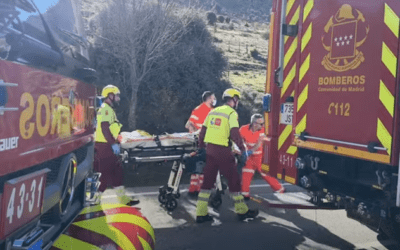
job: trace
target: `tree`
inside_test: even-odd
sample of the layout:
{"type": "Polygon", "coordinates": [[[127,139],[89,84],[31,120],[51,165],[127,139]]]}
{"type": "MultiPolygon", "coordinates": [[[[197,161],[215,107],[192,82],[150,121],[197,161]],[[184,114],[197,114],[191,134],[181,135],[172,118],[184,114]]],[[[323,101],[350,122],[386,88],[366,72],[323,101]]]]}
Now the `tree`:
{"type": "Polygon", "coordinates": [[[206,90],[214,91],[220,95],[227,84],[219,80],[226,66],[226,60],[212,43],[212,39],[199,13],[192,8],[183,8],[170,1],[161,0],[156,4],[150,4],[144,0],[112,0],[109,4],[97,17],[97,24],[90,26],[96,28],[95,32],[91,31],[95,38],[95,48],[92,52],[93,66],[101,75],[102,85],[113,83],[121,87],[121,106],[125,107],[119,110],[122,124],[128,125],[128,129],[144,129],[152,133],[184,131],[184,125],[192,109],[201,102],[201,94],[206,90]]]}
{"type": "Polygon", "coordinates": [[[115,78],[120,84],[122,91],[129,95],[129,109],[128,120],[130,128],[134,128],[136,123],[135,117],[137,110],[137,96],[140,85],[145,82],[148,77],[166,66],[164,63],[166,59],[165,55],[168,51],[173,50],[187,30],[189,19],[174,18],[174,15],[188,15],[191,9],[186,9],[186,12],[182,12],[177,13],[177,7],[172,1],[164,0],[159,0],[158,3],[149,3],[144,0],[111,0],[108,6],[99,14],[98,19],[99,23],[97,32],[96,47],[100,47],[103,52],[109,55],[107,58],[114,62],[111,68],[115,70],[115,78]]]}

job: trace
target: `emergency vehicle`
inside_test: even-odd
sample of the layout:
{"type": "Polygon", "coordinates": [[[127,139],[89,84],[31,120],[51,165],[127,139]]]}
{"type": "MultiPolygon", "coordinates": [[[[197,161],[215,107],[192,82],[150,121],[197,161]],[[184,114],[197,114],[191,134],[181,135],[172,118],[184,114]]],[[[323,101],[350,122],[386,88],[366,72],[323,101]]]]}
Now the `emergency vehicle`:
{"type": "Polygon", "coordinates": [[[329,202],[346,209],[348,216],[380,230],[383,234],[392,238],[400,239],[400,196],[399,165],[400,143],[399,51],[400,3],[396,0],[333,0],[329,1],[311,0],[274,0],[271,15],[269,49],[266,90],[264,101],[267,134],[263,164],[263,168],[281,179],[309,190],[315,203],[329,202]]]}
{"type": "Polygon", "coordinates": [[[96,88],[92,83],[95,78],[95,71],[88,68],[88,51],[89,45],[85,39],[80,14],[80,1],[68,0],[54,1],[42,16],[33,1],[11,0],[0,0],[0,165],[0,249],[48,249],[56,239],[68,226],[81,211],[87,201],[86,191],[93,193],[98,185],[99,175],[92,172],[94,145],[95,104],[96,88]]]}

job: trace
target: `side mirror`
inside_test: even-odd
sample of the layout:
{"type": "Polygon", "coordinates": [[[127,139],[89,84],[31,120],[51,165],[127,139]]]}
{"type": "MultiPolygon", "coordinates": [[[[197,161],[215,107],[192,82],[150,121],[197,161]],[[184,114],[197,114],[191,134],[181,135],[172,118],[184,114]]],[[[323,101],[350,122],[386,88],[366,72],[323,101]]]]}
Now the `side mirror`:
{"type": "Polygon", "coordinates": [[[265,94],[263,97],[263,110],[264,112],[268,112],[268,114],[271,110],[271,106],[272,98],[271,94],[265,94]]]}

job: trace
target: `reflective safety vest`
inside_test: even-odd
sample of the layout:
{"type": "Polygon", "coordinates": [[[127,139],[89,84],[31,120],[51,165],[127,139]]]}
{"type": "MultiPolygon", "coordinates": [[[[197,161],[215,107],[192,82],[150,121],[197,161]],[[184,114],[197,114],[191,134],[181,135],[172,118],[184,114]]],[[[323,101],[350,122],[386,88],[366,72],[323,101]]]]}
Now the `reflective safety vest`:
{"type": "Polygon", "coordinates": [[[104,135],[101,127],[101,123],[103,122],[107,122],[111,125],[109,127],[110,131],[114,138],[116,140],[121,130],[122,124],[120,124],[118,120],[115,112],[111,106],[106,103],[103,103],[98,111],[97,116],[97,126],[95,136],[95,140],[96,142],[100,142],[107,143],[107,141],[104,135]]]}
{"type": "Polygon", "coordinates": [[[219,145],[228,147],[230,138],[230,130],[233,128],[239,128],[238,118],[238,114],[234,109],[227,105],[223,105],[214,109],[214,110],[209,113],[203,125],[207,128],[206,134],[204,140],[205,143],[210,143],[215,145],[219,145]]]}
{"type": "Polygon", "coordinates": [[[261,158],[263,149],[262,144],[255,152],[253,149],[254,147],[257,143],[259,139],[260,135],[264,133],[264,129],[263,128],[257,131],[253,132],[250,127],[250,124],[248,124],[241,127],[239,132],[248,150],[252,150],[254,156],[259,155],[261,158]]]}
{"type": "Polygon", "coordinates": [[[193,110],[189,119],[190,122],[192,122],[196,129],[201,129],[201,127],[203,124],[207,116],[212,109],[213,108],[208,107],[205,103],[202,103],[202,104],[198,106],[193,110]]]}

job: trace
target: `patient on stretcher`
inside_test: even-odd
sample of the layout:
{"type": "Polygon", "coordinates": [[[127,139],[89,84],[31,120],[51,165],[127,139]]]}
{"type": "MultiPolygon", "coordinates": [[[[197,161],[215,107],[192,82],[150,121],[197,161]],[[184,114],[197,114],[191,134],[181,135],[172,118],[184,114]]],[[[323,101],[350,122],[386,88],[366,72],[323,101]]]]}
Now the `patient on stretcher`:
{"type": "Polygon", "coordinates": [[[132,132],[121,132],[118,138],[119,142],[120,142],[121,148],[127,149],[140,148],[146,148],[157,147],[161,146],[156,142],[158,142],[163,146],[186,146],[190,147],[191,146],[195,147],[197,135],[199,134],[195,133],[175,133],[171,134],[165,133],[161,135],[157,136],[151,135],[144,131],[140,130],[136,130],[132,132]]]}

